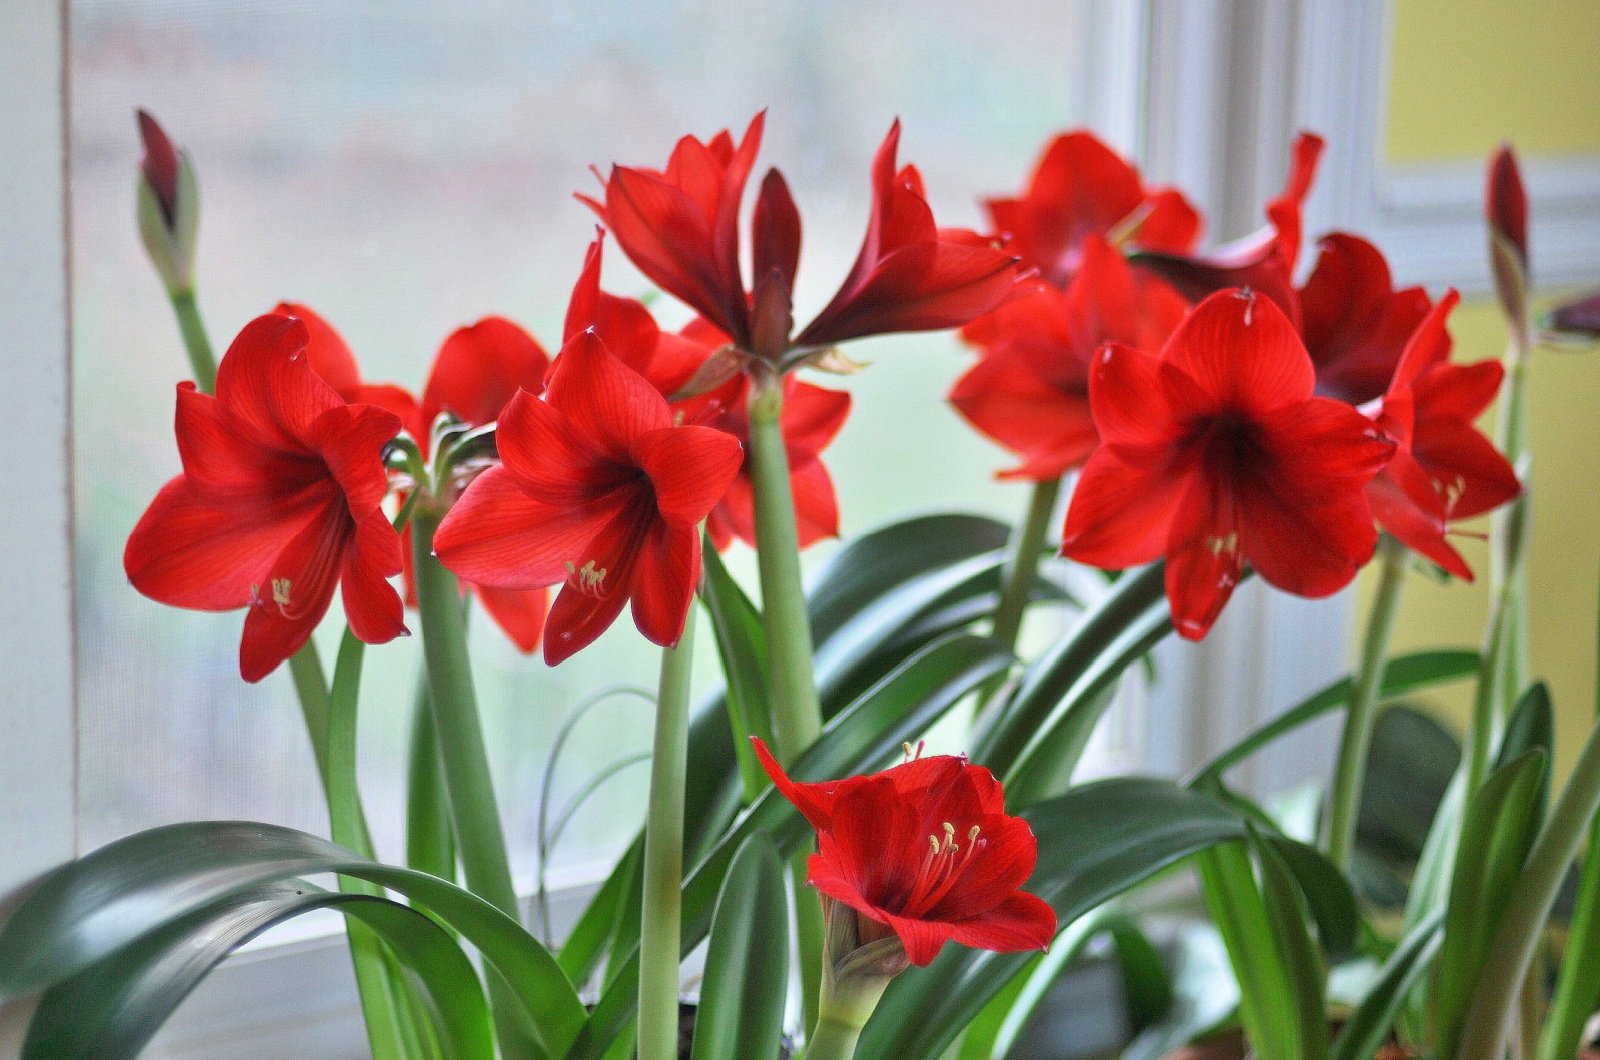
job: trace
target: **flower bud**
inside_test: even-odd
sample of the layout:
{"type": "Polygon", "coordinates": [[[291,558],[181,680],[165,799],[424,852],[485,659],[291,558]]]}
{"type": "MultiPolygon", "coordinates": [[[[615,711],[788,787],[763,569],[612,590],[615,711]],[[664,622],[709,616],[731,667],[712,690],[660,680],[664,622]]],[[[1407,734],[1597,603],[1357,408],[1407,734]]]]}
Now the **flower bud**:
{"type": "Polygon", "coordinates": [[[1491,159],[1487,178],[1485,212],[1489,230],[1489,252],[1497,296],[1518,341],[1527,334],[1528,242],[1528,201],[1514,153],[1509,144],[1502,144],[1491,159]]]}
{"type": "Polygon", "coordinates": [[[187,152],[178,150],[155,119],[145,111],[138,110],[137,120],[144,151],[136,188],[138,226],[147,254],[171,296],[192,292],[199,209],[198,188],[191,160],[187,152]]]}
{"type": "Polygon", "coordinates": [[[1586,295],[1553,308],[1544,318],[1543,323],[1546,330],[1555,333],[1555,337],[1588,340],[1600,339],[1600,291],[1593,291],[1586,295]]]}

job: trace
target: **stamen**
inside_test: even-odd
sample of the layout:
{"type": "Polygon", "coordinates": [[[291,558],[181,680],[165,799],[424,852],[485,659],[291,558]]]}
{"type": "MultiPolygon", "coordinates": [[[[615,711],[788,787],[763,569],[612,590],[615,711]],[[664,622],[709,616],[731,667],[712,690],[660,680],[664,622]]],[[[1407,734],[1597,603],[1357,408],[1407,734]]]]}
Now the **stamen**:
{"type": "Polygon", "coordinates": [[[1249,327],[1252,323],[1255,294],[1249,287],[1243,287],[1234,295],[1246,302],[1243,320],[1244,326],[1249,327]]]}
{"type": "Polygon", "coordinates": [[[570,561],[566,561],[564,565],[570,580],[575,578],[579,589],[595,595],[599,594],[604,579],[608,572],[606,568],[596,568],[595,560],[591,559],[582,568],[578,568],[570,561]]]}

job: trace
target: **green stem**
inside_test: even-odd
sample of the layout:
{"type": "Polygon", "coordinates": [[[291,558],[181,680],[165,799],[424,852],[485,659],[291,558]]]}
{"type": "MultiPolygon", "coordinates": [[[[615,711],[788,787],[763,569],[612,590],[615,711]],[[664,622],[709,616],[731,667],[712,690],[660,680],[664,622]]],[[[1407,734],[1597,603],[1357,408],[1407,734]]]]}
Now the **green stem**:
{"type": "Polygon", "coordinates": [[[217,368],[216,359],[205,328],[199,313],[194,290],[191,288],[171,294],[171,300],[185,348],[189,358],[197,387],[201,392],[209,394],[214,393],[217,368]]]}
{"type": "Polygon", "coordinates": [[[1013,536],[1009,553],[1002,575],[1001,590],[993,621],[992,636],[1009,648],[1014,649],[1038,569],[1062,482],[1059,478],[1035,483],[1024,522],[1013,536]]]}
{"type": "MultiPolygon", "coordinates": [[[[414,508],[411,519],[413,556],[422,642],[435,729],[461,869],[470,890],[521,924],[478,708],[466,640],[465,615],[457,580],[433,555],[433,538],[441,516],[422,498],[414,508]]],[[[538,1056],[537,1040],[514,992],[496,973],[487,976],[491,1002],[503,1055],[508,1059],[538,1056]]]]}
{"type": "Polygon", "coordinates": [[[478,709],[467,646],[462,602],[456,578],[433,555],[432,541],[439,517],[419,504],[411,522],[420,624],[435,726],[463,872],[469,889],[515,919],[520,919],[478,709]]]}
{"type": "Polygon", "coordinates": [[[1542,937],[1544,927],[1569,864],[1600,809],[1600,722],[1594,726],[1565,787],[1556,803],[1513,888],[1485,959],[1463,1030],[1457,1060],[1497,1060],[1504,1055],[1521,987],[1542,937]]]}
{"type": "Polygon", "coordinates": [[[819,1016],[805,1053],[805,1060],[851,1060],[855,1055],[859,1037],[893,976],[850,976],[843,980],[829,975],[822,990],[819,1016]]]}
{"type": "Polygon", "coordinates": [[[1385,534],[1379,544],[1380,574],[1365,632],[1356,684],[1345,721],[1332,792],[1328,846],[1329,859],[1343,871],[1349,868],[1380,689],[1409,556],[1407,548],[1397,539],[1385,534]]]}
{"type": "Polygon", "coordinates": [[[638,1060],[678,1060],[679,967],[681,956],[681,911],[685,797],[695,610],[692,601],[679,644],[663,649],[651,769],[644,852],[639,971],[638,1060]]]}
{"type": "MultiPolygon", "coordinates": [[[[749,408],[751,428],[750,455],[754,494],[758,564],[776,757],[786,767],[817,739],[823,722],[813,673],[813,645],[800,569],[798,538],[786,449],[781,426],[783,394],[781,378],[759,382],[753,390],[749,408]]],[[[795,894],[805,1027],[813,1026],[817,1017],[817,998],[821,989],[822,919],[816,893],[802,885],[807,851],[804,847],[794,857],[795,894]]]]}
{"type": "Polygon", "coordinates": [[[408,866],[451,881],[455,880],[455,843],[450,821],[450,808],[444,781],[428,683],[425,674],[418,681],[414,699],[408,767],[406,848],[408,866]]]}

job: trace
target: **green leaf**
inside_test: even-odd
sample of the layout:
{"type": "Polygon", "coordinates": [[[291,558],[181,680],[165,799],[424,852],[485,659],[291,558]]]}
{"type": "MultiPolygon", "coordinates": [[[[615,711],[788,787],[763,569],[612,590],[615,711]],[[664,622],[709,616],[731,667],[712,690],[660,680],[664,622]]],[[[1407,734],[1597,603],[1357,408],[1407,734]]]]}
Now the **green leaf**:
{"type": "Polygon", "coordinates": [[[45,992],[31,1022],[22,1055],[27,1060],[132,1060],[193,988],[232,951],[270,927],[315,909],[332,908],[362,923],[392,948],[419,984],[432,1009],[434,1028],[448,1060],[494,1060],[494,1047],[486,998],[470,961],[447,932],[427,916],[388,899],[357,894],[327,892],[298,880],[251,887],[170,923],[80,971],[45,992]]]}
{"type": "Polygon", "coordinates": [[[235,822],[191,822],[149,830],[111,844],[48,875],[0,931],[0,996],[14,997],[48,987],[159,928],[251,888],[278,881],[322,873],[336,873],[397,890],[462,935],[511,986],[529,1016],[546,1056],[560,1056],[585,1023],[584,1010],[569,980],[543,946],[514,921],[475,895],[429,874],[374,863],[317,837],[273,825],[235,822]]]}
{"type": "MultiPolygon", "coordinates": [[[[1159,779],[1118,778],[1085,785],[1023,811],[1038,839],[1039,861],[1027,888],[1053,905],[1064,928],[1096,907],[1188,857],[1217,843],[1243,838],[1243,825],[1235,814],[1215,800],[1159,779]]],[[[1032,957],[1028,954],[999,954],[948,945],[928,968],[907,970],[892,984],[864,1031],[857,1055],[901,1060],[929,1060],[938,1057],[997,993],[1032,957]]]]}
{"type": "Polygon", "coordinates": [[[1576,903],[1549,1013],[1543,1029],[1538,1060],[1565,1060],[1576,1055],[1587,1019],[1600,1007],[1600,815],[1590,825],[1587,850],[1580,872],[1576,903]]]}
{"type": "Polygon", "coordinates": [[[930,571],[1004,549],[1011,533],[1009,525],[985,516],[960,513],[936,513],[898,521],[853,539],[838,551],[819,575],[809,596],[808,607],[813,633],[819,645],[833,636],[846,622],[890,590],[930,571]]]}
{"type": "Polygon", "coordinates": [[[1372,1060],[1391,1032],[1398,1014],[1407,997],[1426,975],[1438,953],[1442,940],[1443,910],[1436,910],[1409,931],[1382,967],[1376,980],[1360,1003],[1347,1019],[1334,1043],[1329,1060],[1372,1060]]]}
{"type": "Polygon", "coordinates": [[[770,701],[764,664],[767,655],[761,615],[727,570],[708,535],[703,540],[704,568],[701,596],[711,619],[714,637],[725,680],[726,703],[746,804],[770,783],[750,747],[749,737],[756,736],[771,746],[774,742],[770,701]]]}
{"type": "Polygon", "coordinates": [[[1252,1050],[1264,1060],[1297,1060],[1301,1034],[1294,978],[1274,929],[1274,919],[1254,872],[1246,843],[1223,843],[1198,855],[1195,864],[1208,911],[1222,938],[1240,989],[1239,1017],[1252,1050]]]}
{"type": "Polygon", "coordinates": [[[1010,784],[1015,774],[1032,769],[1055,771],[1063,765],[1060,761],[1027,760],[1030,749],[1051,745],[1055,728],[1062,724],[1081,734],[1078,752],[1099,716],[1090,708],[1098,702],[1097,694],[1172,627],[1165,597],[1163,566],[1157,563],[1121,577],[1101,600],[1088,610],[1075,628],[1026,669],[1019,691],[990,715],[974,742],[973,759],[995,771],[1010,784]]]}
{"type": "Polygon", "coordinates": [[[1120,1060],[1163,1060],[1183,1045],[1228,1026],[1237,1026],[1238,987],[1228,963],[1225,948],[1213,925],[1202,922],[1187,925],[1172,943],[1170,980],[1173,994],[1167,1013],[1161,1020],[1144,1029],[1122,1052],[1120,1060]]]}
{"type": "Polygon", "coordinates": [[[730,863],[713,914],[705,974],[696,1021],[692,1060],[775,1060],[781,1043],[789,977],[789,930],[784,868],[770,839],[758,832],[746,838],[730,863]]]}
{"type": "MultiPolygon", "coordinates": [[[[1554,723],[1553,708],[1546,683],[1540,681],[1529,686],[1522,695],[1507,722],[1496,757],[1496,767],[1506,764],[1537,748],[1543,751],[1548,761],[1554,761],[1554,723]]],[[[1549,802],[1550,773],[1548,769],[1543,773],[1535,801],[1537,817],[1534,826],[1535,832],[1542,823],[1544,814],[1549,802]]]]}
{"type": "Polygon", "coordinates": [[[1426,842],[1427,835],[1462,758],[1461,742],[1434,718],[1405,704],[1395,704],[1381,711],[1375,721],[1357,827],[1357,852],[1363,851],[1403,874],[1414,867],[1426,842]]]}
{"type": "Polygon", "coordinates": [[[1271,930],[1288,976],[1287,981],[1295,1026],[1295,1056],[1308,1060],[1324,1060],[1328,1050],[1328,1019],[1324,1000],[1326,991],[1326,966],[1306,927],[1309,909],[1278,843],[1265,839],[1252,824],[1249,828],[1249,842],[1260,869],[1260,884],[1271,930]]]}
{"type": "Polygon", "coordinates": [[[618,909],[624,895],[632,889],[632,876],[637,873],[638,863],[642,855],[642,836],[631,844],[582,914],[557,955],[558,963],[571,982],[582,985],[589,981],[603,958],[614,931],[618,909]]]}
{"type": "MultiPolygon", "coordinates": [[[[828,723],[818,741],[795,761],[790,774],[800,781],[821,781],[866,772],[885,766],[897,757],[902,743],[915,739],[970,693],[1010,663],[1010,653],[989,639],[957,632],[921,650],[828,723]]],[[[784,858],[791,856],[811,831],[802,817],[771,787],[751,805],[686,879],[683,900],[683,944],[686,953],[705,938],[713,905],[732,857],[749,835],[765,831],[784,858]]],[[[567,1054],[568,1060],[600,1060],[608,1045],[633,1016],[636,1003],[637,955],[614,949],[613,958],[627,957],[601,998],[582,1033],[567,1054]]]]}
{"type": "Polygon", "coordinates": [[[1496,768],[1470,801],[1463,828],[1445,916],[1443,942],[1438,961],[1437,999],[1439,1056],[1454,1057],[1473,989],[1477,982],[1496,929],[1532,844],[1537,828],[1537,802],[1545,777],[1547,756],[1541,748],[1535,748],[1496,768]]]}
{"type": "MultiPolygon", "coordinates": [[[[1352,679],[1345,677],[1326,687],[1258,729],[1204,766],[1195,777],[1218,776],[1285,734],[1331,711],[1346,708],[1354,690],[1352,679]]],[[[1481,658],[1475,650],[1435,650],[1394,657],[1388,661],[1380,690],[1380,699],[1391,699],[1433,686],[1477,675],[1481,658]]]]}

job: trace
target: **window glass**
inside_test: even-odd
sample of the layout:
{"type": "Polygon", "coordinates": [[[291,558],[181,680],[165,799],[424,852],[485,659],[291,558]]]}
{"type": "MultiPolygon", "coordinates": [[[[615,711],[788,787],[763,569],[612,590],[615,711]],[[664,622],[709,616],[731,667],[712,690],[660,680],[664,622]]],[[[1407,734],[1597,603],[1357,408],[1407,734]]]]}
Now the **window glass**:
{"type": "MultiPolygon", "coordinates": [[[[902,157],[919,164],[942,223],[978,225],[977,195],[1013,190],[1048,132],[1086,120],[1088,5],[1058,0],[795,0],[748,4],[648,1],[606,5],[513,0],[72,0],[72,183],[82,846],[87,849],[141,828],[188,818],[255,818],[325,832],[325,813],[287,672],[246,687],[236,673],[241,616],[178,612],[139,597],[121,572],[122,544],[145,505],[179,467],[171,431],[174,384],[187,367],[161,287],[143,259],[134,224],[135,106],[148,107],[195,157],[202,193],[199,300],[219,352],[245,322],[282,299],[308,302],[345,333],[369,378],[420,388],[437,344],[452,328],[492,312],[507,314],[552,343],[594,222],[570,192],[595,188],[589,164],[662,164],[676,136],[742,125],[770,105],[764,162],[784,167],[806,222],[798,317],[819,308],[848,268],[866,224],[869,159],[896,114],[905,122],[902,157]]],[[[1004,456],[958,422],[941,397],[968,357],[948,334],[879,340],[852,348],[872,368],[838,385],[855,392],[856,412],[827,458],[837,481],[846,535],[915,509],[964,508],[1013,517],[1026,503],[1024,488],[991,481],[1004,456]]],[[[653,686],[658,654],[626,622],[558,670],[521,656],[478,614],[471,635],[501,804],[519,873],[532,872],[539,788],[554,730],[584,696],[611,685],[653,686]]],[[[406,733],[417,660],[414,640],[369,650],[363,699],[361,780],[381,855],[399,858],[406,733]]],[[[580,725],[554,787],[557,807],[589,774],[648,743],[649,707],[616,697],[580,725]]],[[[646,771],[636,767],[614,780],[577,817],[555,860],[571,871],[607,855],[639,823],[646,771]]],[[[605,281],[617,293],[644,293],[647,283],[613,251],[605,281]]],[[[747,582],[754,565],[739,545],[731,562],[747,582]]],[[[323,628],[323,658],[331,665],[337,620],[323,628]]],[[[654,305],[675,326],[685,315],[665,297],[654,305]]],[[[714,652],[702,651],[702,689],[714,679],[714,652]]]]}

